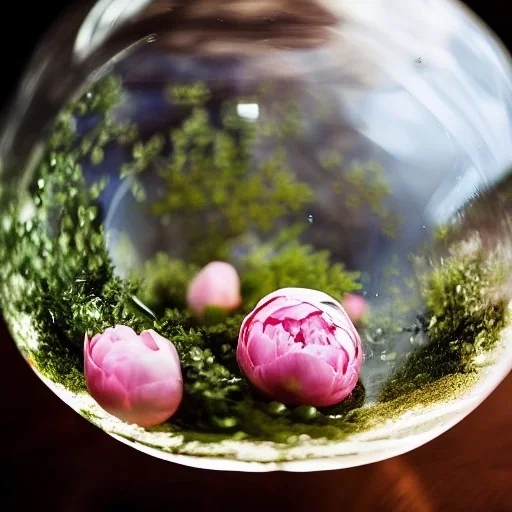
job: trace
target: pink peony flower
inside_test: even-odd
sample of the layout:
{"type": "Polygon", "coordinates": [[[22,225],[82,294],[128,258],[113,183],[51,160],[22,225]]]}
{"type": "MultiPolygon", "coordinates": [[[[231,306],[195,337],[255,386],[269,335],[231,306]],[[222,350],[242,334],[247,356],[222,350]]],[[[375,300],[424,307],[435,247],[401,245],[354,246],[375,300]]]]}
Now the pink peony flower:
{"type": "Polygon", "coordinates": [[[163,422],[174,414],[178,408],[183,394],[183,384],[179,357],[173,344],[152,330],[145,331],[138,335],[130,327],[119,325],[114,328],[109,328],[102,334],[97,334],[90,340],[85,334],[84,353],[84,361],[86,382],[90,393],[102,408],[111,414],[128,423],[135,423],[143,427],[153,426],[163,422]]]}
{"type": "Polygon", "coordinates": [[[343,306],[345,310],[353,322],[357,323],[362,320],[367,311],[368,307],[366,300],[362,296],[355,294],[346,294],[343,301],[343,306]]]}
{"type": "Polygon", "coordinates": [[[263,298],[256,307],[243,321],[237,347],[237,359],[241,369],[256,388],[270,397],[290,405],[310,405],[318,407],[328,406],[341,402],[351,393],[357,382],[362,363],[363,353],[359,334],[341,305],[328,295],[320,291],[297,288],[285,288],[272,293],[263,298]]]}
{"type": "Polygon", "coordinates": [[[240,282],[238,274],[235,268],[230,264],[223,262],[211,262],[202,269],[194,278],[189,285],[187,293],[187,300],[189,307],[194,314],[199,317],[203,315],[207,307],[215,307],[227,311],[231,311],[237,308],[241,303],[240,282]]]}

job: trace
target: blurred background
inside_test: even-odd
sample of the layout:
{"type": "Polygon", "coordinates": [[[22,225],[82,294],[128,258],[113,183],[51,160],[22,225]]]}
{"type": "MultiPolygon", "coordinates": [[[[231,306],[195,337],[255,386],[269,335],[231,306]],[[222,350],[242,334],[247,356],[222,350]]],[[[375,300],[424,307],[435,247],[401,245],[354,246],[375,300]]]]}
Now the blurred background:
{"type": "MultiPolygon", "coordinates": [[[[150,458],[115,441],[77,415],[41,383],[19,355],[4,326],[0,323],[0,387],[2,394],[0,430],[2,442],[0,492],[0,504],[10,511],[35,508],[56,511],[107,511],[222,510],[265,510],[394,511],[512,511],[512,376],[508,378],[474,413],[441,437],[411,453],[373,465],[341,471],[307,474],[272,473],[268,474],[216,473],[182,467],[150,458]]],[[[4,59],[0,73],[0,104],[8,100],[38,39],[69,0],[43,2],[4,2],[1,19],[0,41],[4,59]]],[[[485,21],[512,51],[512,22],[506,14],[504,0],[466,0],[467,4],[485,21]]]]}

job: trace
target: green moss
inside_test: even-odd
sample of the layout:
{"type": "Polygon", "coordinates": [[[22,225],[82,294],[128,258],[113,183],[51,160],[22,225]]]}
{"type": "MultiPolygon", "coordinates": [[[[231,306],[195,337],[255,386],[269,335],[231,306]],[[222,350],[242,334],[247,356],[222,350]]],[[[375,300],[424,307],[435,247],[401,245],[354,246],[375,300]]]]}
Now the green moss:
{"type": "Polygon", "coordinates": [[[211,94],[204,82],[200,81],[190,85],[176,85],[169,88],[166,95],[168,99],[171,103],[179,105],[194,106],[202,105],[211,98],[211,94]]]}
{"type": "Polygon", "coordinates": [[[84,392],[87,388],[83,371],[83,360],[79,357],[78,353],[67,347],[65,343],[57,343],[52,339],[48,338],[54,334],[50,333],[45,336],[40,335],[38,349],[31,352],[31,357],[35,364],[37,369],[43,375],[53,381],[61,384],[74,393],[84,392]]]}
{"type": "Polygon", "coordinates": [[[362,382],[359,380],[351,394],[342,402],[333,406],[321,409],[322,414],[329,416],[345,417],[350,411],[361,408],[364,405],[366,397],[366,391],[362,382]]]}
{"type": "Polygon", "coordinates": [[[224,105],[223,121],[220,129],[214,126],[206,109],[194,107],[180,128],[174,129],[171,134],[172,152],[166,164],[160,164],[160,174],[164,181],[164,197],[152,205],[153,213],[158,216],[173,214],[177,223],[180,219],[184,226],[190,249],[189,258],[200,265],[212,260],[228,258],[231,246],[243,235],[253,232],[263,235],[270,233],[278,221],[300,211],[314,196],[306,183],[299,182],[289,166],[286,153],[279,148],[260,162],[255,162],[252,155],[256,138],[255,124],[242,120],[236,113],[236,104],[230,101],[224,105]]]}
{"type": "MultiPolygon", "coordinates": [[[[230,439],[236,440],[246,439],[254,442],[263,441],[272,441],[287,447],[301,442],[299,436],[307,436],[312,439],[325,439],[332,442],[341,441],[352,435],[364,432],[384,425],[388,421],[397,419],[403,414],[409,411],[447,401],[461,396],[476,382],[477,374],[452,374],[389,401],[362,406],[361,396],[362,388],[355,390],[353,395],[337,408],[339,413],[333,418],[315,410],[312,415],[306,406],[290,410],[282,404],[271,402],[263,409],[247,403],[250,408],[246,413],[247,431],[234,429],[224,433],[201,432],[189,430],[179,430],[169,422],[148,430],[183,435],[183,443],[169,451],[180,453],[189,453],[188,443],[197,442],[210,444],[230,439]],[[304,411],[310,416],[309,421],[304,421],[304,411]]],[[[240,410],[244,411],[245,407],[241,405],[240,410]]]]}
{"type": "Polygon", "coordinates": [[[353,410],[345,419],[347,432],[355,433],[362,432],[382,425],[389,420],[397,419],[406,412],[423,407],[427,407],[453,399],[461,396],[475,383],[477,378],[476,374],[449,374],[429,383],[425,383],[420,387],[397,394],[394,398],[388,397],[382,402],[378,402],[366,407],[353,410]]]}
{"type": "Polygon", "coordinates": [[[334,172],[335,178],[332,183],[332,190],[343,197],[348,208],[354,214],[358,214],[362,211],[368,211],[378,219],[382,226],[382,233],[391,238],[395,237],[401,222],[399,215],[390,208],[388,201],[392,194],[384,169],[375,162],[361,163],[355,162],[346,169],[342,166],[343,158],[339,155],[333,152],[320,155],[320,162],[323,167],[334,172]]]}
{"type": "Polygon", "coordinates": [[[364,400],[364,389],[361,382],[346,401],[338,406],[312,412],[306,407],[287,407],[258,395],[240,373],[236,361],[235,352],[239,329],[243,316],[239,315],[229,318],[223,323],[213,326],[193,326],[193,320],[185,318],[176,310],[168,310],[163,321],[155,325],[160,333],[172,339],[179,353],[183,371],[185,395],[181,407],[168,426],[158,426],[156,431],[182,432],[188,440],[210,439],[207,434],[218,433],[228,436],[242,432],[252,439],[266,439],[281,442],[284,436],[307,434],[314,438],[335,435],[335,426],[338,420],[330,417],[345,415],[354,408],[361,406],[364,400]]]}
{"type": "MultiPolygon", "coordinates": [[[[312,438],[343,439],[349,434],[376,425],[412,407],[447,399],[471,381],[476,358],[494,346],[505,323],[505,304],[493,295],[501,272],[482,256],[456,254],[429,270],[424,282],[426,310],[420,312],[417,326],[403,326],[392,319],[365,327],[366,342],[381,347],[384,339],[418,335],[419,345],[385,385],[379,403],[362,407],[367,398],[361,382],[344,403],[320,410],[310,406],[288,407],[259,395],[241,374],[235,354],[240,326],[245,315],[265,295],[283,286],[319,289],[342,301],[344,294],[360,289],[359,274],[331,261],[330,255],[299,242],[303,226],[295,223],[289,231],[280,229],[312,199],[310,189],[289,169],[286,154],[278,149],[250,172],[250,146],[255,143],[254,126],[234,115],[233,105],[226,105],[221,128],[215,127],[206,111],[199,106],[207,98],[200,89],[189,96],[175,91],[174,101],[191,110],[182,127],[171,134],[172,153],[161,170],[167,193],[153,211],[158,215],[184,212],[184,226],[204,228],[189,231],[192,243],[204,241],[192,264],[160,253],[137,275],[125,280],[116,276],[107,248],[98,200],[107,183],[104,179],[87,186],[80,163],[86,158],[99,166],[109,141],[131,145],[132,161],[121,169],[122,177],[131,179],[139,187],[138,176],[161,160],[167,140],[158,135],[144,143],[134,141],[134,127],[116,125],[110,114],[121,99],[117,81],[106,81],[65,110],[57,120],[30,191],[34,213],[29,220],[21,220],[22,202],[4,211],[0,228],[0,278],[2,307],[13,324],[20,312],[29,315],[38,335],[39,347],[30,354],[40,372],[73,391],[85,391],[82,356],[84,333],[92,335],[116,324],[126,324],[139,332],[150,327],[172,340],[179,354],[184,377],[184,400],[173,421],[148,430],[183,434],[185,441],[235,439],[271,440],[293,446],[304,433],[312,438]],[[186,288],[202,263],[220,256],[233,259],[241,275],[244,305],[232,315],[224,316],[213,310],[202,322],[194,319],[186,309],[186,288]],[[98,124],[81,141],[76,140],[73,115],[99,115],[98,124]],[[210,217],[212,208],[219,213],[210,217]]],[[[367,189],[368,171],[356,171],[347,178],[355,191],[351,197],[355,208],[370,205],[373,213],[383,219],[389,218],[384,202],[390,191],[371,167],[375,181],[373,188],[367,189]]],[[[300,124],[293,115],[288,124],[289,134],[296,134],[300,124]]],[[[323,164],[335,168],[339,164],[333,156],[323,164]]],[[[143,190],[138,187],[133,194],[143,200],[143,190]]],[[[393,350],[389,343],[385,359],[391,359],[393,350]]]]}
{"type": "Polygon", "coordinates": [[[493,260],[492,255],[476,252],[463,254],[460,250],[454,249],[454,253],[449,257],[442,260],[424,279],[424,298],[427,310],[422,320],[427,342],[413,352],[385,385],[381,394],[381,401],[388,401],[452,374],[464,374],[473,371],[477,366],[478,357],[493,348],[500,338],[500,334],[507,321],[507,305],[498,292],[503,279],[503,268],[493,260]]]}
{"type": "Polygon", "coordinates": [[[4,214],[0,238],[0,263],[3,286],[1,300],[3,309],[15,323],[18,312],[28,313],[38,334],[39,348],[31,355],[42,374],[76,391],[85,389],[82,368],[84,333],[92,334],[118,322],[131,324],[139,328],[145,325],[145,320],[130,316],[130,298],[134,288],[115,277],[105,244],[105,235],[95,200],[101,193],[107,183],[103,178],[90,186],[86,185],[79,160],[96,148],[131,129],[111,122],[108,113],[119,100],[120,91],[117,81],[107,78],[70,106],[57,118],[45,152],[36,171],[36,181],[30,191],[32,214],[27,221],[20,218],[25,205],[24,199],[12,203],[4,214]],[[77,112],[100,116],[98,125],[94,128],[94,142],[86,147],[75,144],[74,123],[72,115],[77,112]]]}
{"type": "Polygon", "coordinates": [[[300,287],[320,290],[341,301],[345,293],[356,291],[361,287],[358,281],[359,273],[347,271],[341,263],[330,263],[330,254],[326,251],[316,252],[312,246],[301,244],[295,241],[282,243],[277,240],[254,250],[244,260],[241,265],[242,292],[245,304],[251,308],[264,296],[278,289],[288,287],[300,287]]]}
{"type": "Polygon", "coordinates": [[[145,304],[152,308],[161,312],[167,308],[171,309],[175,308],[182,309],[187,309],[186,296],[187,286],[199,270],[197,266],[178,259],[172,259],[165,253],[156,253],[154,258],[148,261],[139,277],[142,281],[141,288],[141,298],[145,304]]]}

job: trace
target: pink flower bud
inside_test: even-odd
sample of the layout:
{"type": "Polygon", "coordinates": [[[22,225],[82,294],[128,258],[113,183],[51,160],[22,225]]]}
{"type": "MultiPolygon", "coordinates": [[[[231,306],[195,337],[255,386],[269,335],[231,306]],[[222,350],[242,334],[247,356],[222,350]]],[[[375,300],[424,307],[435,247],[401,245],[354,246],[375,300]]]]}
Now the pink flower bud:
{"type": "Polygon", "coordinates": [[[328,406],[341,402],[351,393],[357,382],[362,363],[363,353],[359,334],[341,305],[330,296],[320,291],[296,288],[285,288],[272,293],[263,298],[256,307],[243,321],[237,347],[237,360],[241,369],[256,388],[275,400],[291,405],[310,405],[318,407],[328,406]]]}
{"type": "Polygon", "coordinates": [[[183,394],[183,384],[179,357],[173,344],[152,330],[145,331],[138,335],[128,326],[119,325],[114,328],[109,328],[102,334],[96,334],[90,341],[86,333],[84,347],[84,361],[86,382],[90,393],[102,408],[111,414],[128,423],[135,423],[143,427],[153,426],[163,422],[173,415],[178,408],[183,394]]]}
{"type": "Polygon", "coordinates": [[[204,314],[206,307],[215,307],[227,311],[231,311],[235,309],[241,304],[240,281],[237,271],[232,265],[224,262],[211,262],[202,269],[189,284],[187,295],[187,301],[190,309],[196,316],[200,317],[204,314]]]}
{"type": "Polygon", "coordinates": [[[346,294],[343,301],[343,306],[353,323],[357,323],[362,320],[367,311],[368,307],[366,300],[362,296],[355,294],[346,294]]]}

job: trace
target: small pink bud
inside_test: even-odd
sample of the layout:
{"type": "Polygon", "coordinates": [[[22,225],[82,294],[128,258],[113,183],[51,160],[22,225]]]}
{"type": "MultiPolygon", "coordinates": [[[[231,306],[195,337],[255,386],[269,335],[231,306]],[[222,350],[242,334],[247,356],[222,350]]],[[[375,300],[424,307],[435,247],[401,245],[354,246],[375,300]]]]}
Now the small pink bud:
{"type": "Polygon", "coordinates": [[[183,384],[179,357],[173,344],[152,330],[145,331],[138,335],[130,327],[119,325],[114,328],[109,328],[102,334],[96,334],[90,341],[86,333],[84,347],[84,356],[85,376],[88,389],[91,395],[104,410],[128,423],[134,423],[144,427],[154,426],[163,422],[173,415],[179,407],[183,393],[183,384]]]}
{"type": "Polygon", "coordinates": [[[353,322],[357,323],[362,320],[367,311],[368,307],[366,300],[362,296],[355,294],[346,294],[343,301],[343,306],[345,310],[353,322]]]}
{"type": "Polygon", "coordinates": [[[341,304],[325,293],[314,290],[295,288],[285,288],[272,293],[263,298],[244,320],[240,331],[237,349],[237,358],[240,368],[255,387],[273,399],[292,405],[310,405],[320,407],[332,405],[341,402],[352,392],[358,380],[363,358],[361,341],[358,333],[341,304]]]}
{"type": "Polygon", "coordinates": [[[211,307],[215,307],[227,311],[235,310],[241,304],[240,281],[237,271],[232,265],[224,262],[211,262],[204,267],[195,277],[188,286],[187,299],[188,305],[193,314],[200,317],[204,314],[206,308],[211,307]]]}

